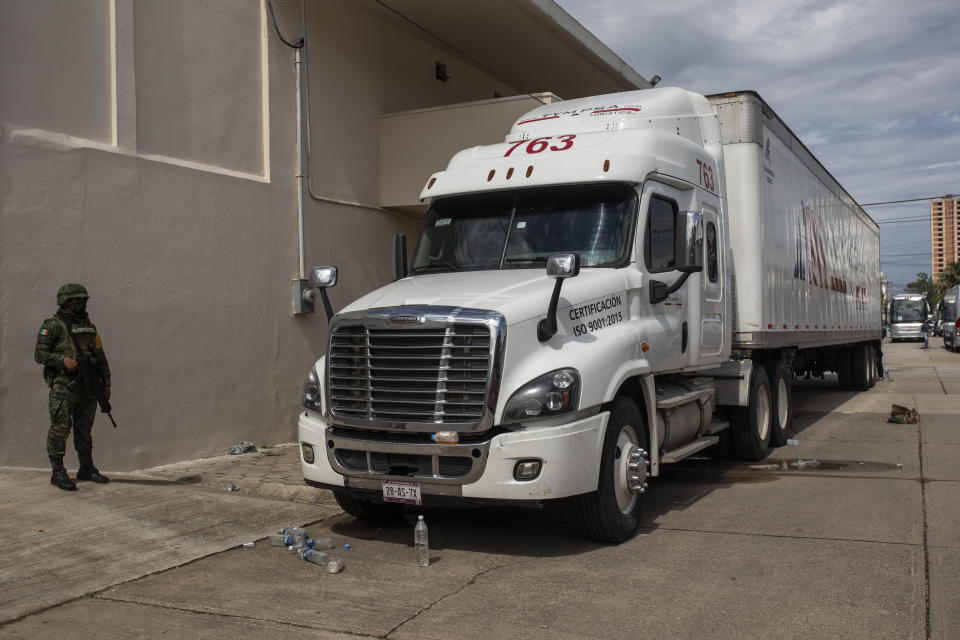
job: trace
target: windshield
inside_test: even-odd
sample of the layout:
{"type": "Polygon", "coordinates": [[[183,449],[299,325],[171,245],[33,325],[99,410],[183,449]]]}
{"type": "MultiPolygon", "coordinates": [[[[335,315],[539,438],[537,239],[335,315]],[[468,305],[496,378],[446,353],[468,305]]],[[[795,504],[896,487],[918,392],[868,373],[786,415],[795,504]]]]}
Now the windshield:
{"type": "Polygon", "coordinates": [[[636,190],[624,184],[598,185],[512,191],[449,197],[434,202],[427,214],[411,267],[412,273],[470,270],[488,270],[522,268],[543,268],[549,256],[560,253],[579,253],[581,267],[616,267],[627,262],[637,206],[636,190]]]}
{"type": "Polygon", "coordinates": [[[927,311],[926,300],[893,300],[891,303],[891,311],[890,315],[892,323],[922,322],[926,319],[927,311]]]}

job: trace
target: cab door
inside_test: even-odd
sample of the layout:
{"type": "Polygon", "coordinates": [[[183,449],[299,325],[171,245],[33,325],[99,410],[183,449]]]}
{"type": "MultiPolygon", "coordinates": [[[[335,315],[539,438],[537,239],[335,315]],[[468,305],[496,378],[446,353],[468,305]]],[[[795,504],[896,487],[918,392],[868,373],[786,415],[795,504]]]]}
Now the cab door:
{"type": "Polygon", "coordinates": [[[704,227],[704,254],[702,278],[703,296],[701,304],[700,337],[700,357],[707,359],[721,355],[724,347],[724,337],[727,331],[725,310],[724,287],[726,265],[724,259],[722,231],[721,223],[716,208],[704,202],[701,207],[704,227]]]}
{"type": "Polygon", "coordinates": [[[701,293],[700,273],[691,274],[683,285],[664,300],[657,302],[651,301],[649,293],[656,281],[671,287],[684,276],[676,267],[676,247],[679,230],[677,224],[680,211],[690,211],[696,206],[696,189],[682,188],[654,180],[647,180],[643,185],[640,222],[638,226],[637,266],[645,282],[639,301],[648,311],[642,314],[638,330],[641,341],[650,345],[645,357],[655,371],[682,370],[696,363],[701,335],[699,316],[701,293]]]}

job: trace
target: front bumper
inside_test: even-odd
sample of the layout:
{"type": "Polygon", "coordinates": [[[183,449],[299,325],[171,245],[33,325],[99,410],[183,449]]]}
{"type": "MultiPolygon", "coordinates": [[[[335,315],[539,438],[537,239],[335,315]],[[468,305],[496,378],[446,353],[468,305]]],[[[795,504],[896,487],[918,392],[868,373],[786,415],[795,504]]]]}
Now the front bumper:
{"type": "Polygon", "coordinates": [[[891,325],[890,330],[890,339],[912,339],[921,340],[923,336],[921,329],[921,324],[917,324],[895,325],[891,325]]]}
{"type": "MultiPolygon", "coordinates": [[[[450,447],[469,448],[475,462],[472,469],[461,478],[397,475],[378,473],[376,469],[358,470],[344,470],[334,454],[340,446],[358,447],[357,438],[350,440],[329,434],[326,421],[317,413],[306,411],[299,416],[299,437],[301,444],[309,444],[314,449],[314,463],[306,463],[301,445],[301,467],[304,479],[313,484],[379,492],[382,480],[420,481],[422,494],[480,499],[529,501],[567,497],[597,490],[601,452],[609,412],[604,412],[565,425],[534,428],[499,434],[484,442],[458,445],[444,445],[364,440],[361,447],[366,451],[392,453],[407,452],[418,455],[439,457],[454,453],[450,447]],[[513,472],[518,460],[541,460],[541,473],[534,479],[521,481],[514,479],[513,472]]],[[[436,474],[437,462],[432,466],[436,474]]]]}

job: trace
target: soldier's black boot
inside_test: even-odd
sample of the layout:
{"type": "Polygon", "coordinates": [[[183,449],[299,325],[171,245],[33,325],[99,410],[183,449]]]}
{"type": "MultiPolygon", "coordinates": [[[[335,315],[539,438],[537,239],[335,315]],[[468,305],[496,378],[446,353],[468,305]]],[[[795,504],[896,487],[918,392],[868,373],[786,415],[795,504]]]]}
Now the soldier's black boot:
{"type": "Polygon", "coordinates": [[[50,483],[60,489],[68,491],[76,491],[77,488],[75,484],[70,478],[63,464],[63,458],[62,457],[51,457],[50,460],[53,471],[51,476],[50,483]]]}
{"type": "Polygon", "coordinates": [[[77,481],[92,481],[96,483],[105,483],[109,482],[109,478],[101,474],[98,469],[94,466],[92,458],[92,453],[88,452],[78,454],[80,465],[77,475],[77,481]]]}

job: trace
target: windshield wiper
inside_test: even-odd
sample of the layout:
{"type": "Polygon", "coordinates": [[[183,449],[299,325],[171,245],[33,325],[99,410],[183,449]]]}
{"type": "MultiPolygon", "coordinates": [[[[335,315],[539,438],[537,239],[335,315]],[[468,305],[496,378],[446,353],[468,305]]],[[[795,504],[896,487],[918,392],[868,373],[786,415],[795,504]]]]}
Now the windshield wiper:
{"type": "Polygon", "coordinates": [[[459,271],[460,267],[448,261],[435,261],[426,265],[413,268],[411,273],[422,273],[436,271],[444,271],[446,270],[459,271]]]}
{"type": "Polygon", "coordinates": [[[506,258],[505,262],[510,263],[546,263],[548,259],[548,256],[535,256],[537,257],[514,258],[506,258]]]}

